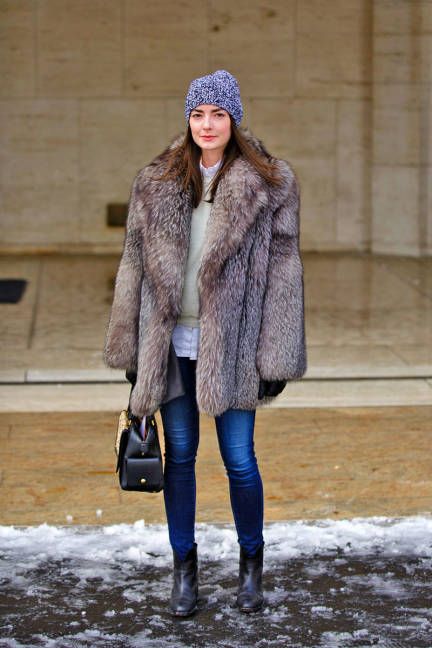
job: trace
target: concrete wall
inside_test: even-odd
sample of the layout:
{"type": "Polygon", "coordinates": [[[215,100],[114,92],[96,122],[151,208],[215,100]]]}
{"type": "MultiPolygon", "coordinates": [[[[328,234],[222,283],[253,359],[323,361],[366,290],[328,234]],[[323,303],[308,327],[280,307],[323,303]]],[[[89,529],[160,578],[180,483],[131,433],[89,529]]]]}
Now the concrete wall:
{"type": "Polygon", "coordinates": [[[187,0],[0,0],[1,146],[1,250],[64,249],[120,250],[124,232],[105,226],[106,204],[127,201],[134,174],[167,144],[168,139],[184,128],[183,101],[190,79],[222,67],[238,77],[245,110],[244,120],[275,154],[289,160],[297,171],[302,185],[302,249],[309,250],[357,249],[409,254],[432,253],[431,203],[430,114],[430,61],[432,30],[432,0],[236,0],[209,0],[199,3],[187,0]]]}
{"type": "Polygon", "coordinates": [[[404,254],[415,255],[432,254],[432,97],[431,92],[432,70],[432,0],[379,0],[374,3],[373,134],[372,187],[372,251],[385,253],[396,251],[404,254]]]}

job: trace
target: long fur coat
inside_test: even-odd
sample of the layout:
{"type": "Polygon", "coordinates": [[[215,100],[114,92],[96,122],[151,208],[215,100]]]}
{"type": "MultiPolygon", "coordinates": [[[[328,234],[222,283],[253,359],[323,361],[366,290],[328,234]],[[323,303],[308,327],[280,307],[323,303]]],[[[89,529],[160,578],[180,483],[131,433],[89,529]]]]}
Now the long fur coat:
{"type": "MultiPolygon", "coordinates": [[[[275,160],[283,180],[280,186],[270,186],[245,158],[239,156],[220,181],[211,209],[197,280],[199,296],[200,338],[196,370],[196,396],[199,411],[215,416],[230,408],[253,409],[272,400],[270,395],[258,400],[259,380],[293,380],[301,378],[306,369],[303,266],[299,250],[299,186],[292,168],[285,160],[275,160]]],[[[181,300],[191,227],[192,201],[190,192],[183,190],[177,180],[161,181],[150,179],[152,174],[159,175],[165,165],[160,154],[136,175],[131,190],[123,251],[116,278],[114,295],[104,349],[104,359],[107,366],[137,371],[137,381],[131,397],[131,410],[137,417],[152,414],[159,408],[167,388],[167,362],[172,331],[181,312],[181,300]]],[[[258,151],[268,154],[263,144],[247,128],[243,132],[258,151]]],[[[179,145],[185,135],[181,134],[170,143],[169,148],[179,145]]]]}

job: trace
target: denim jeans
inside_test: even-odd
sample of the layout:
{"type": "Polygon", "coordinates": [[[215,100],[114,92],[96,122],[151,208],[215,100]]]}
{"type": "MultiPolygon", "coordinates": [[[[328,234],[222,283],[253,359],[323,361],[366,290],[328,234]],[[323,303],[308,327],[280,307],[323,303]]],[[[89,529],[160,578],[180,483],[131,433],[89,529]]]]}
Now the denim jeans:
{"type": "MultiPolygon", "coordinates": [[[[196,400],[196,361],[186,357],[178,357],[186,394],[161,405],[160,409],[165,439],[164,497],[169,533],[170,544],[182,560],[193,546],[195,539],[196,485],[195,474],[195,465],[199,439],[199,413],[196,400]]],[[[254,434],[255,410],[228,409],[220,415],[214,417],[220,451],[229,480],[230,500],[239,543],[248,555],[253,555],[263,543],[263,486],[254,451],[254,434]]]]}

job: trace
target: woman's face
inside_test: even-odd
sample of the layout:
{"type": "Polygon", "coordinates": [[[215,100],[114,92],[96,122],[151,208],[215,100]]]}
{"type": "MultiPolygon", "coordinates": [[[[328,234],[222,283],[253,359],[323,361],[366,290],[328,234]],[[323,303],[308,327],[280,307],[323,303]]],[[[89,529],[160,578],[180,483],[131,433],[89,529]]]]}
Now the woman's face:
{"type": "Polygon", "coordinates": [[[201,149],[220,153],[220,158],[231,136],[231,122],[229,114],[227,111],[215,105],[209,104],[201,104],[193,109],[190,114],[189,122],[193,139],[201,149]]]}

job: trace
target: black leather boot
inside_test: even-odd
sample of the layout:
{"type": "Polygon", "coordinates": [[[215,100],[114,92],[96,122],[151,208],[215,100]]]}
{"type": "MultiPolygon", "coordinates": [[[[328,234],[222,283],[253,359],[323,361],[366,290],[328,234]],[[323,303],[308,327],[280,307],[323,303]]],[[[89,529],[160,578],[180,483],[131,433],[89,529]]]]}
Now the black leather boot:
{"type": "Polygon", "coordinates": [[[171,594],[170,605],[172,613],[176,616],[188,616],[194,613],[197,607],[198,589],[197,545],[195,542],[193,547],[188,553],[184,560],[180,559],[177,553],[173,549],[174,567],[174,582],[171,594]]]}
{"type": "Polygon", "coordinates": [[[239,584],[237,596],[237,604],[242,612],[254,612],[258,610],[262,607],[264,601],[262,589],[263,555],[264,543],[258,550],[254,556],[248,557],[242,547],[240,547],[239,574],[239,584]]]}

